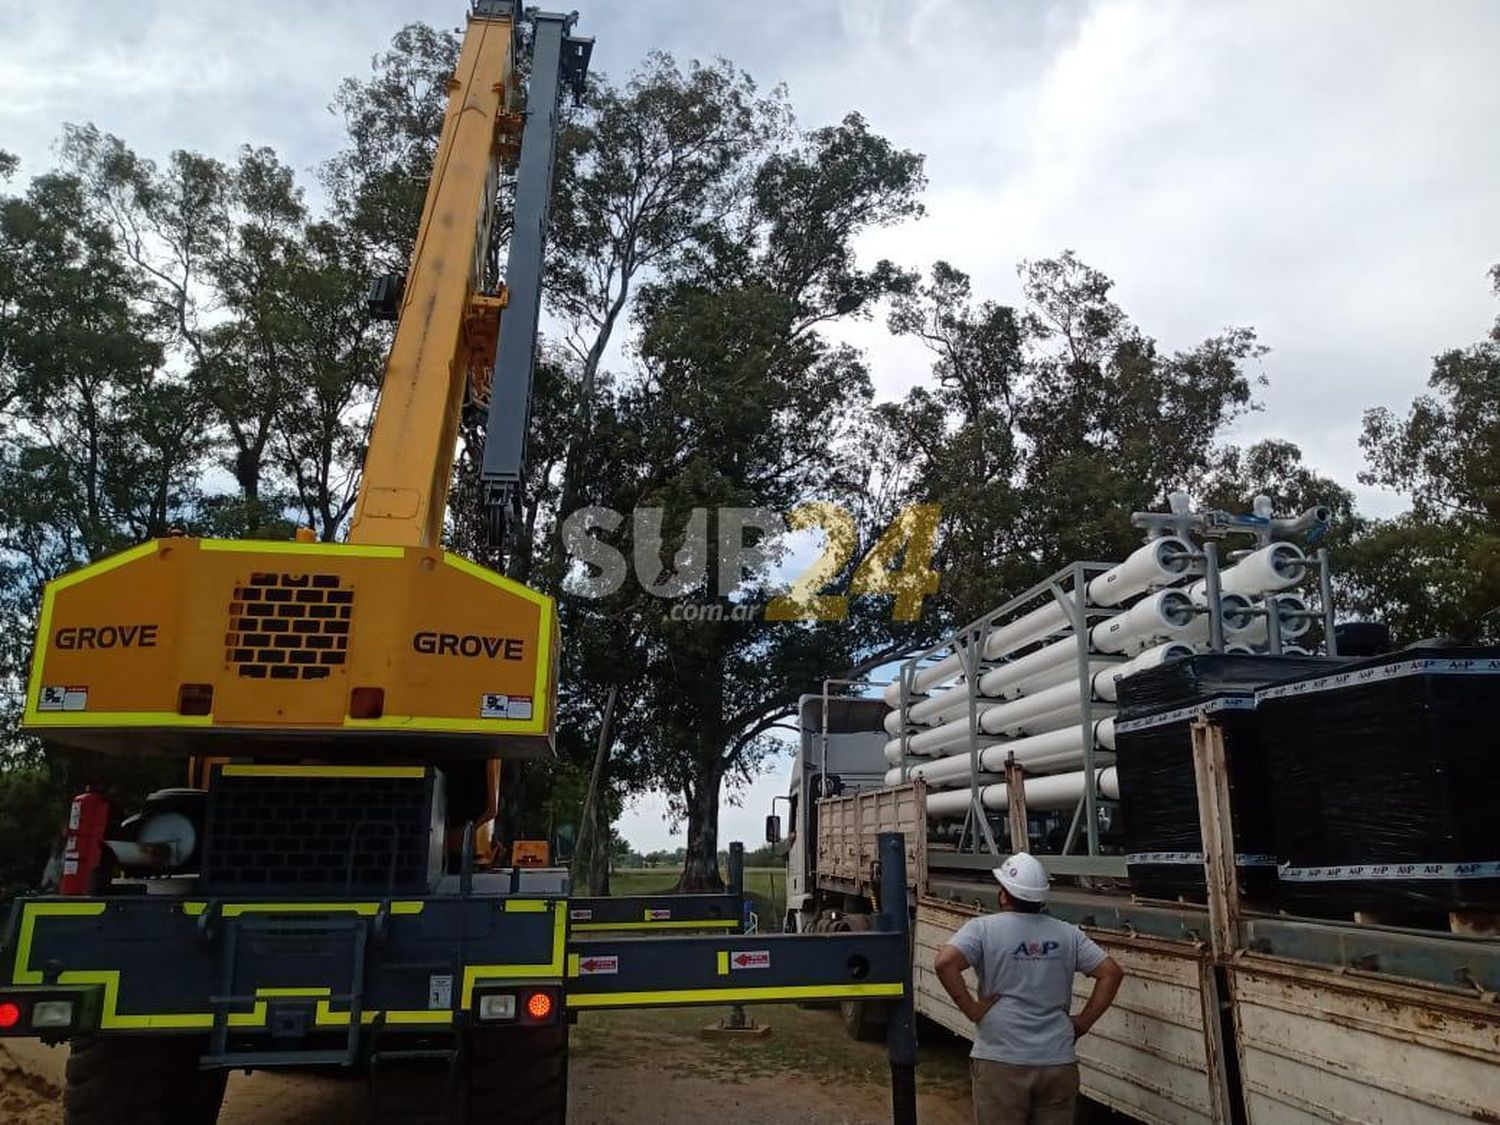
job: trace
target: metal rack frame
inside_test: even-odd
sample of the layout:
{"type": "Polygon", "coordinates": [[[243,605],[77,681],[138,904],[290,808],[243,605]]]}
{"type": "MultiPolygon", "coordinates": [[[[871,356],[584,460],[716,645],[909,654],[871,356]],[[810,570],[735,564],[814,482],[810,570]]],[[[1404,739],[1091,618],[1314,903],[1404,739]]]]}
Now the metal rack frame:
{"type": "MultiPolygon", "coordinates": [[[[1060,854],[1044,858],[1049,868],[1059,874],[1124,875],[1123,859],[1101,855],[1099,840],[1099,808],[1107,801],[1098,791],[1098,770],[1102,764],[1093,736],[1098,706],[1093,697],[1091,663],[1123,663],[1128,657],[1090,652],[1089,628],[1121,609],[1088,604],[1087,582],[1118,564],[1080,560],[1060,569],[1016,597],[958,629],[943,640],[910,656],[900,665],[901,781],[906,781],[918,759],[908,749],[914,728],[909,716],[914,684],[924,662],[957,654],[968,691],[970,801],[959,833],[958,854],[1002,855],[980,796],[981,750],[1000,741],[981,730],[979,680],[988,671],[1004,665],[984,658],[984,646],[991,633],[1007,619],[1039,607],[1049,597],[1062,607],[1078,647],[1076,662],[1080,703],[1079,724],[1083,750],[1084,794],[1075,806],[1060,854]],[[1074,854],[1081,835],[1086,846],[1083,852],[1074,854]]],[[[1210,651],[1222,652],[1226,646],[1221,601],[1219,540],[1208,536],[1192,553],[1205,580],[1210,651]]],[[[1307,557],[1307,567],[1318,572],[1319,606],[1297,615],[1322,622],[1327,655],[1337,655],[1330,561],[1326,547],[1307,557]]],[[[1267,652],[1278,656],[1283,649],[1278,595],[1269,593],[1255,611],[1267,615],[1267,652]]],[[[1063,628],[1038,640],[1045,641],[1066,635],[1063,628]]]]}

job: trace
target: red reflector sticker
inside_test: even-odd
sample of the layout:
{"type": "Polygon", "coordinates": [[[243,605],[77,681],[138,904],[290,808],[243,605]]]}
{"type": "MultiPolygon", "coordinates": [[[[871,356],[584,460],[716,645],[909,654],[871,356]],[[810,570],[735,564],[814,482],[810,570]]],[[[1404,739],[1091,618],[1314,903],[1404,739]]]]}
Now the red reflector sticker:
{"type": "Polygon", "coordinates": [[[19,1024],[21,1017],[21,1009],[15,1002],[0,1002],[0,1030],[14,1028],[19,1024]]]}

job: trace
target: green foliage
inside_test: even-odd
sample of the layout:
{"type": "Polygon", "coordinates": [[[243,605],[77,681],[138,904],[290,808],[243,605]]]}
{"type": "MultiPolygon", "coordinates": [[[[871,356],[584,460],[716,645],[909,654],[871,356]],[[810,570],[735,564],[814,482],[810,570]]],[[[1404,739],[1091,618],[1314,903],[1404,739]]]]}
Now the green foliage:
{"type": "Polygon", "coordinates": [[[1341,609],[1389,624],[1398,644],[1411,644],[1423,639],[1447,636],[1466,641],[1496,643],[1500,638],[1500,534],[1468,521],[1430,519],[1412,512],[1390,520],[1374,521],[1355,541],[1338,553],[1341,609]]]}
{"type": "Polygon", "coordinates": [[[15,894],[38,887],[65,822],[68,797],[46,768],[32,767],[0,770],[0,903],[7,903],[15,894]]]}
{"type": "MultiPolygon", "coordinates": [[[[1463,349],[1453,349],[1436,356],[1429,382],[1430,393],[1417,398],[1403,419],[1384,407],[1366,411],[1361,442],[1369,464],[1360,481],[1408,494],[1413,510],[1397,519],[1375,522],[1357,541],[1343,568],[1352,608],[1389,622],[1399,642],[1445,635],[1468,641],[1500,641],[1500,322],[1499,318],[1488,339],[1463,349]]],[[[1500,266],[1490,272],[1496,293],[1500,296],[1500,266]]]]}
{"type": "Polygon", "coordinates": [[[918,338],[934,355],[935,387],[917,387],[901,402],[878,410],[889,471],[909,499],[940,503],[945,517],[937,555],[943,586],[933,624],[960,625],[997,606],[1071,560],[1122,558],[1139,540],[1128,513],[1160,505],[1167,491],[1201,480],[1216,463],[1221,474],[1239,468],[1212,444],[1223,426],[1251,406],[1253,383],[1245,368],[1263,352],[1250,329],[1231,329],[1184,352],[1164,355],[1112,300],[1110,279],[1070,253],[1021,265],[1025,306],[1019,311],[973,299],[968,276],[944,261],[936,264],[927,283],[898,300],[889,323],[893,332],[918,338]]]}
{"type": "Polygon", "coordinates": [[[0,622],[0,749],[34,760],[34,748],[14,736],[37,604],[43,584],[56,575],[191,519],[198,495],[197,476],[207,447],[201,431],[191,425],[193,395],[184,381],[167,370],[163,335],[150,311],[137,300],[137,280],[122,255],[115,234],[91,211],[86,185],[75,177],[52,173],[33,180],[22,196],[0,196],[0,622]]]}
{"type": "Polygon", "coordinates": [[[343,120],[349,145],[322,166],[322,180],[333,202],[333,218],[346,233],[371,274],[403,274],[411,256],[436,147],[447,105],[447,84],[453,75],[459,52],[458,35],[415,22],[404,27],[393,37],[390,48],[373,60],[369,79],[344,78],[330,109],[343,120]]]}
{"type": "MultiPolygon", "coordinates": [[[[872,391],[860,356],[818,334],[818,325],[864,312],[871,303],[909,283],[889,262],[862,268],[851,250],[859,232],[915,212],[921,159],[895,150],[853,116],[840,125],[811,132],[786,150],[763,154],[747,209],[732,232],[719,222],[677,271],[663,271],[643,292],[634,315],[641,369],[635,378],[622,381],[600,418],[591,445],[586,499],[622,511],[661,507],[669,533],[661,569],[667,574],[692,511],[751,506],[787,512],[805,501],[839,499],[854,491],[854,442],[872,391]]],[[[726,777],[745,778],[773,745],[766,735],[810,684],[865,655],[858,631],[835,623],[769,625],[758,620],[676,621],[666,603],[632,586],[624,602],[600,608],[634,627],[625,650],[643,674],[630,687],[630,709],[643,720],[621,729],[622,752],[641,761],[644,773],[677,796],[688,823],[684,889],[716,885],[717,813],[726,777]]],[[[718,589],[711,577],[679,595],[697,601],[733,596],[759,608],[767,598],[762,576],[742,576],[732,589],[718,589]]]]}
{"type": "Polygon", "coordinates": [[[338,536],[353,504],[357,460],[388,337],[371,323],[363,304],[364,265],[346,228],[310,217],[292,171],[269,149],[242,148],[233,166],[194,153],[174,152],[163,169],[134,153],[120,140],[87,126],[67,130],[62,154],[86,188],[89,208],[115,235],[144,303],[156,314],[172,353],[188,371],[194,410],[213,431],[215,459],[235,477],[239,497],[209,506],[207,530],[229,536],[286,535],[292,511],[327,540],[338,536]]]}

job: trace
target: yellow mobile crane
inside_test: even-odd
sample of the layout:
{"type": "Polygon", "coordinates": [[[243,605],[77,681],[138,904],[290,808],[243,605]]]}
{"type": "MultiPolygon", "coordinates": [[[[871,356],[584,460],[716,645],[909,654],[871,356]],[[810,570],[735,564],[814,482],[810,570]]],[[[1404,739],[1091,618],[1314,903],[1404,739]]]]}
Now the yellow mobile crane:
{"type": "Polygon", "coordinates": [[[440,548],[457,427],[466,404],[488,404],[483,475],[491,536],[501,541],[520,508],[550,184],[563,90],[581,90],[593,44],[571,34],[575,17],[531,12],[527,69],[518,0],[474,0],[408,273],[373,285],[371,309],[397,320],[348,543],[156,539],[51,582],[44,592],[23,726],[56,746],[123,756],[172,755],[193,760],[193,786],[157,792],[123,821],[99,792],[74,799],[59,894],[19,898],[0,946],[0,1033],[71,1043],[65,1106],[69,1125],[215,1121],[229,1070],[289,1066],[367,1067],[372,1118],[399,1121],[564,1121],[569,1023],[579,1009],[856,998],[896,1004],[891,1043],[906,1120],[913,1120],[906,898],[897,839],[887,841],[892,890],[872,931],[815,937],[747,935],[736,844],[728,895],[570,898],[564,872],[489,864],[499,759],[552,753],[559,641],[553,600],[440,548]],[[516,160],[514,213],[503,285],[488,275],[501,167],[516,160]],[[647,943],[603,934],[665,932],[647,943]]]}
{"type": "Polygon", "coordinates": [[[553,600],[440,547],[457,429],[466,402],[490,403],[488,482],[500,528],[522,481],[550,184],[562,90],[581,91],[593,42],[571,34],[574,17],[539,13],[530,22],[530,78],[523,92],[519,0],[477,0],[468,20],[408,274],[375,284],[371,307],[397,320],[348,543],[198,540],[179,536],[145,543],[50,583],[44,594],[23,726],[53,744],[120,755],[192,755],[203,764],[199,788],[160,793],[122,829],[96,793],[75,802],[61,900],[23,905],[5,966],[14,985],[96,984],[98,991],[27,1001],[33,1033],[101,1032],[75,1038],[67,1099],[69,1121],[213,1120],[229,1066],[369,1062],[385,1067],[434,1051],[483,1057],[485,1067],[466,1066],[465,1120],[497,1120],[503,1111],[486,1084],[508,1086],[504,1116],[562,1120],[567,1028],[560,1023],[565,902],[521,896],[537,873],[510,872],[504,902],[473,896],[427,901],[454,865],[472,893],[474,854],[484,857],[497,797],[497,757],[552,753],[558,641],[553,600]],[[487,275],[502,166],[516,163],[516,205],[504,284],[487,275]],[[214,949],[211,969],[154,963],[147,942],[165,950],[185,927],[214,949]],[[459,1014],[495,1027],[452,1041],[459,1014]],[[392,957],[372,973],[370,951],[378,944],[392,957]],[[135,914],[171,898],[169,914],[135,914]]]}

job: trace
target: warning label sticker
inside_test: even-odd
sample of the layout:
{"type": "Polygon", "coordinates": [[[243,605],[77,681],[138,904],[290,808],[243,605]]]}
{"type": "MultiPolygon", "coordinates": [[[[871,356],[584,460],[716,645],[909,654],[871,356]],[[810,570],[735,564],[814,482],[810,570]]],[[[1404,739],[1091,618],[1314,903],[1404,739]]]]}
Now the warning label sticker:
{"type": "Polygon", "coordinates": [[[533,714],[532,696],[517,696],[494,693],[485,693],[481,695],[480,710],[480,717],[520,720],[529,720],[533,714]]]}
{"type": "Polygon", "coordinates": [[[573,921],[590,921],[593,916],[591,908],[575,908],[569,910],[569,919],[573,921]]]}
{"type": "Polygon", "coordinates": [[[671,920],[672,915],[672,911],[668,908],[660,909],[648,909],[644,911],[644,920],[650,922],[671,920]]]}
{"type": "Polygon", "coordinates": [[[771,955],[769,950],[746,950],[731,954],[729,961],[732,969],[740,970],[759,969],[769,969],[771,964],[771,955]]]}
{"type": "Polygon", "coordinates": [[[60,712],[65,711],[85,711],[87,707],[88,689],[84,686],[43,686],[39,694],[37,707],[38,711],[60,712]]]}
{"type": "Polygon", "coordinates": [[[439,1010],[451,1008],[452,1002],[453,976],[449,974],[432,974],[429,979],[429,993],[428,1002],[430,1010],[439,1010]]]}
{"type": "Polygon", "coordinates": [[[619,956],[590,956],[580,960],[578,964],[579,975],[605,975],[618,974],[619,968],[619,956]]]}

